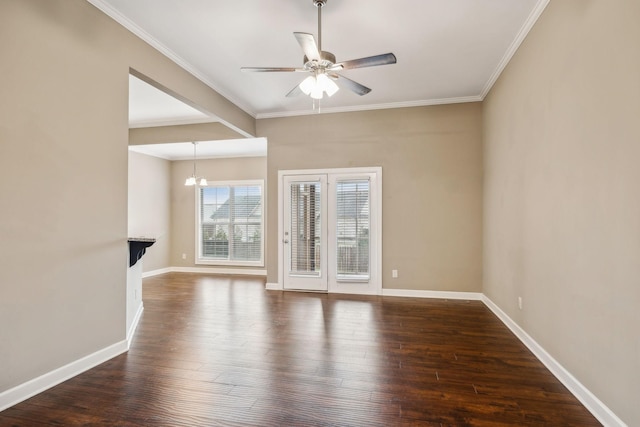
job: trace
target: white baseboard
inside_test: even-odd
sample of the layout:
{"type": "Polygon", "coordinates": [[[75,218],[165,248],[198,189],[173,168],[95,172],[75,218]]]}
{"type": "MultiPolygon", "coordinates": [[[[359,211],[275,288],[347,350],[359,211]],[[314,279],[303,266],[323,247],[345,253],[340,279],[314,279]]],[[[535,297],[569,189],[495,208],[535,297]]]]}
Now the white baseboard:
{"type": "Polygon", "coordinates": [[[601,401],[594,395],[557,361],[539,344],[493,302],[486,296],[482,294],[482,300],[485,304],[552,373],[604,426],[619,427],[626,427],[626,424],[619,418],[601,401]]]}
{"type": "Polygon", "coordinates": [[[482,293],[468,292],[442,291],[412,290],[398,289],[390,289],[382,288],[382,296],[410,297],[417,298],[455,299],[453,300],[482,300],[482,293]]]}
{"type": "MultiPolygon", "coordinates": [[[[408,290],[400,289],[387,289],[383,288],[381,296],[411,297],[414,298],[430,298],[441,299],[464,300],[481,300],[483,295],[481,293],[467,292],[443,291],[408,290]]],[[[278,283],[266,283],[265,290],[283,290],[283,286],[278,283]]]]}
{"type": "Polygon", "coordinates": [[[243,275],[262,276],[266,276],[267,273],[265,269],[251,269],[229,268],[221,267],[223,268],[213,267],[171,267],[172,272],[200,273],[212,274],[229,275],[243,275]]]}
{"type": "Polygon", "coordinates": [[[158,269],[145,272],[142,273],[142,278],[150,277],[154,276],[171,272],[171,267],[167,267],[167,268],[158,269]]]}
{"type": "Polygon", "coordinates": [[[216,267],[174,267],[176,266],[150,271],[142,274],[142,278],[150,277],[161,274],[172,272],[195,273],[230,275],[266,276],[267,274],[266,269],[251,269],[216,267]]]}
{"type": "Polygon", "coordinates": [[[138,308],[131,325],[128,331],[127,332],[127,350],[130,348],[131,344],[135,331],[139,322],[144,309],[143,302],[141,301],[138,308]]]}
{"type": "Polygon", "coordinates": [[[283,288],[281,284],[277,283],[268,283],[270,282],[266,283],[265,288],[267,290],[283,290],[283,288]]]}
{"type": "Polygon", "coordinates": [[[84,372],[102,363],[127,351],[127,341],[123,340],[110,346],[47,373],[10,389],[0,393],[0,412],[63,382],[84,372]]]}

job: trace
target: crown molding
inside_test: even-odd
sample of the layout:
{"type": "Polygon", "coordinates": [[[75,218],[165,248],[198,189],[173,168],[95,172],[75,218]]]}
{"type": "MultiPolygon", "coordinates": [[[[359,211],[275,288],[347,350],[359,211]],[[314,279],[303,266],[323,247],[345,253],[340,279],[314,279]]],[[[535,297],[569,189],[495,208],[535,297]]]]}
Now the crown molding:
{"type": "Polygon", "coordinates": [[[481,96],[467,96],[469,97],[446,98],[401,102],[378,104],[359,106],[351,106],[327,108],[320,108],[317,110],[311,110],[291,111],[267,113],[260,113],[256,115],[256,119],[263,119],[289,117],[308,115],[352,112],[376,110],[415,107],[441,105],[448,104],[478,102],[482,101],[481,96]]]}
{"type": "Polygon", "coordinates": [[[539,0],[508,49],[482,90],[480,97],[483,101],[515,54],[547,6],[550,0],[539,0]]]}
{"type": "Polygon", "coordinates": [[[204,83],[219,94],[234,104],[246,113],[255,118],[257,114],[248,107],[218,86],[204,75],[197,69],[170,49],[165,46],[152,36],[118,11],[102,0],[85,0],[101,11],[135,35],[150,45],[186,71],[204,83]]]}

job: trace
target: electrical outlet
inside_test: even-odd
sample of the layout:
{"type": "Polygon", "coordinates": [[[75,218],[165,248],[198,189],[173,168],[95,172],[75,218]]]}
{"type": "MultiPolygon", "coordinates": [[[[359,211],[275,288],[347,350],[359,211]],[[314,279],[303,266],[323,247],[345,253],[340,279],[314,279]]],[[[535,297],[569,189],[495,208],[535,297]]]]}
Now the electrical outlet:
{"type": "Polygon", "coordinates": [[[182,259],[185,260],[186,258],[186,253],[183,253],[182,255],[182,259]]]}
{"type": "Polygon", "coordinates": [[[523,308],[523,302],[522,297],[518,297],[518,306],[521,311],[523,308]]]}
{"type": "Polygon", "coordinates": [[[394,269],[393,271],[392,269],[392,278],[398,278],[398,270],[394,269]]]}

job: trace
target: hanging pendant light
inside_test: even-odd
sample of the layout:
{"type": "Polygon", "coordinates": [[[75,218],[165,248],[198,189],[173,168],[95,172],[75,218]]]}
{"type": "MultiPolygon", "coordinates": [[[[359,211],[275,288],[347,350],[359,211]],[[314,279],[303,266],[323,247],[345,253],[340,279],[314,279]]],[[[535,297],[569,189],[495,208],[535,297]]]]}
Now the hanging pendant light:
{"type": "Polygon", "coordinates": [[[187,178],[184,185],[187,186],[192,186],[196,185],[203,186],[208,186],[207,180],[203,177],[197,177],[196,170],[196,150],[197,142],[192,142],[194,148],[193,165],[193,174],[187,178]]]}

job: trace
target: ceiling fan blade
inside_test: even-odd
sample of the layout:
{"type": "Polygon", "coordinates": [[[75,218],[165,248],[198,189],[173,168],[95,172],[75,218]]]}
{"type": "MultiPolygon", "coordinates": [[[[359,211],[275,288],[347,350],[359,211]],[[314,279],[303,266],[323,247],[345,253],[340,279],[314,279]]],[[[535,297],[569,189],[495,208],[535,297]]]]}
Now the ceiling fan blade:
{"type": "Polygon", "coordinates": [[[335,64],[335,67],[345,69],[350,69],[392,64],[396,63],[396,57],[392,52],[384,54],[373,56],[352,60],[342,62],[335,64]]]}
{"type": "Polygon", "coordinates": [[[321,58],[315,38],[312,34],[297,32],[293,32],[304,53],[308,60],[313,60],[320,61],[321,58]]]}
{"type": "Polygon", "coordinates": [[[360,96],[365,95],[371,91],[371,89],[363,85],[345,77],[343,75],[339,75],[335,74],[339,77],[337,80],[340,85],[345,87],[360,96]]]}
{"type": "Polygon", "coordinates": [[[291,91],[286,94],[286,97],[294,97],[303,94],[302,90],[300,88],[298,83],[291,91]]]}
{"type": "Polygon", "coordinates": [[[241,67],[241,71],[250,72],[299,72],[308,71],[300,68],[284,67],[241,67]]]}

